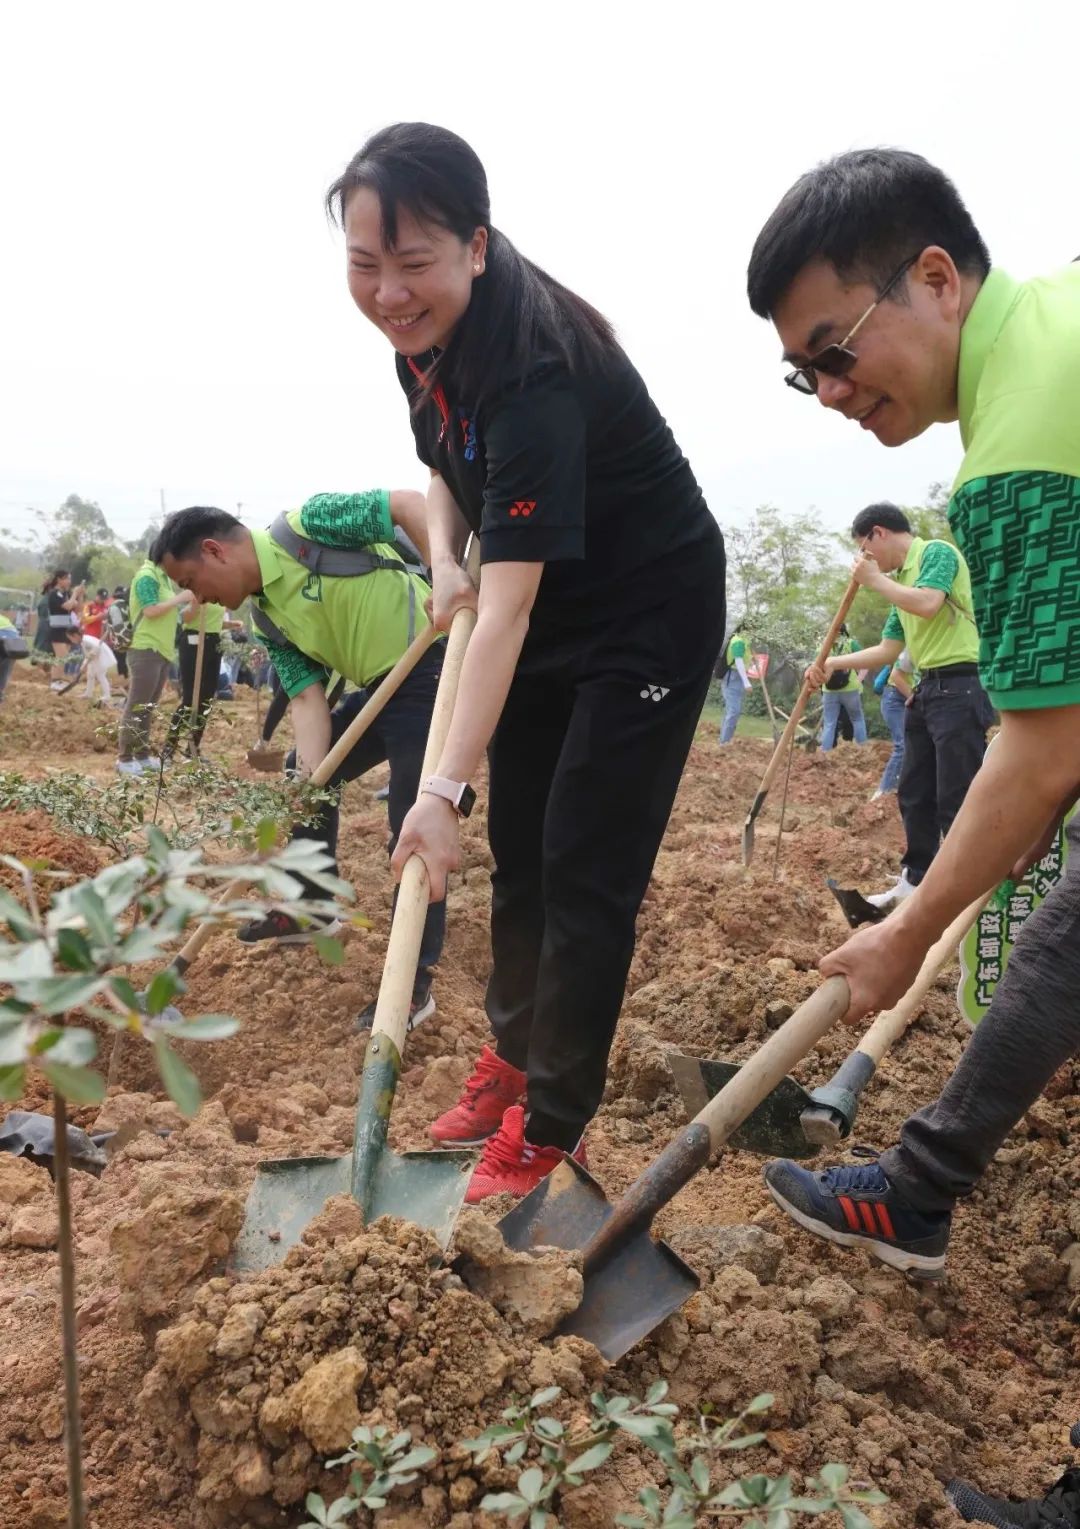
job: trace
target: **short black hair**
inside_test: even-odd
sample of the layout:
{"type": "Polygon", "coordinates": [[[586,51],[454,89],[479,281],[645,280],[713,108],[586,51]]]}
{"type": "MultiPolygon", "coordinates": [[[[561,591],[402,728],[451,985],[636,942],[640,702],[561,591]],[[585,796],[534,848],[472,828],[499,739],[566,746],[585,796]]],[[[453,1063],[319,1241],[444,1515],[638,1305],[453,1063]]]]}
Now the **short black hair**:
{"type": "MultiPolygon", "coordinates": [[[[759,317],[768,318],[800,271],[813,259],[826,259],[841,278],[863,280],[882,288],[903,262],[933,244],[946,250],[962,274],[985,276],[991,267],[988,250],[955,186],[945,174],[918,154],[898,149],[876,148],[846,152],[822,163],[800,177],[785,194],[757,236],[748,266],[748,295],[751,308],[759,317]]],[[[895,295],[902,298],[905,285],[899,283],[895,295]]]]}
{"type": "Polygon", "coordinates": [[[229,512],[216,507],[192,506],[176,512],[167,518],[149,550],[149,560],[159,565],[167,555],[181,560],[191,553],[196,543],[208,538],[220,540],[233,538],[243,527],[241,521],[229,512]]]}
{"type": "Polygon", "coordinates": [[[890,531],[911,533],[911,524],[905,512],[896,505],[887,501],[872,504],[859,511],[852,524],[851,535],[854,540],[865,537],[876,527],[881,527],[890,531]]]}

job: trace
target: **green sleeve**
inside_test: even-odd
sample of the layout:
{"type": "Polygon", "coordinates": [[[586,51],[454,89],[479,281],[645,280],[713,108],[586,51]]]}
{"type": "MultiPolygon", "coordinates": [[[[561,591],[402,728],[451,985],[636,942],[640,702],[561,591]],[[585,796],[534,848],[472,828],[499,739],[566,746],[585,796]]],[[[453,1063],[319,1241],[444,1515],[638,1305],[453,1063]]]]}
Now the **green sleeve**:
{"type": "Polygon", "coordinates": [[[144,607],[158,603],[162,598],[160,591],[159,581],[153,576],[149,574],[144,574],[137,579],[134,591],[140,605],[144,607]]]}
{"type": "Polygon", "coordinates": [[[320,494],[308,499],[300,511],[300,519],[304,534],[313,540],[328,546],[344,548],[367,546],[377,542],[393,542],[394,532],[390,512],[390,490],[378,489],[354,494],[320,494]]]}
{"type": "Polygon", "coordinates": [[[732,640],[731,649],[732,662],[737,658],[743,658],[745,663],[747,655],[747,646],[745,641],[739,637],[732,640]]]}
{"type": "Polygon", "coordinates": [[[899,614],[894,605],[890,610],[882,631],[882,641],[890,641],[894,640],[903,642],[905,640],[904,633],[899,614]]]}
{"type": "Polygon", "coordinates": [[[912,587],[936,589],[949,594],[959,569],[959,561],[956,551],[947,543],[940,541],[933,541],[928,543],[923,553],[918,574],[912,587]]]}
{"type": "Polygon", "coordinates": [[[324,685],[328,677],[326,668],[294,646],[275,643],[262,638],[269,658],[287,695],[292,699],[313,684],[324,685]]]}

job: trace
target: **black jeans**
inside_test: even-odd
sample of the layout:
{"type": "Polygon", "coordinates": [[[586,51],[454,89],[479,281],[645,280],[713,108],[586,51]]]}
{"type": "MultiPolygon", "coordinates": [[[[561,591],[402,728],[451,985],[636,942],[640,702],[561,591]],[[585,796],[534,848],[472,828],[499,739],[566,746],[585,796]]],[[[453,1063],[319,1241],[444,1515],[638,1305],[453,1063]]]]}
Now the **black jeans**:
{"type": "Polygon", "coordinates": [[[178,637],[178,660],[181,690],[181,702],[171,718],[165,749],[166,754],[174,753],[185,732],[196,750],[200,743],[212,703],[216,695],[221,664],[221,639],[218,633],[205,633],[202,676],[196,716],[192,717],[197,651],[197,633],[182,628],[178,637]]]}
{"type": "MultiPolygon", "coordinates": [[[[418,797],[423,760],[442,663],[443,644],[430,648],[331,778],[331,786],[354,780],[378,764],[390,762],[388,816],[391,835],[387,853],[392,854],[405,816],[418,797]]],[[[426,977],[441,955],[445,936],[446,910],[444,901],[429,905],[418,963],[418,977],[426,977]]],[[[293,837],[307,837],[325,842],[332,856],[336,854],[340,810],[329,805],[314,824],[294,828],[293,837]]],[[[351,692],[331,715],[331,743],[336,742],[370,696],[367,690],[351,692]]],[[[308,895],[318,898],[324,895],[312,886],[308,895]]],[[[287,759],[290,768],[295,764],[295,750],[287,759]]]]}
{"type": "Polygon", "coordinates": [[[980,683],[974,664],[928,671],[923,673],[907,711],[904,758],[898,789],[898,801],[907,841],[902,863],[913,886],[921,883],[964,799],[985,753],[987,731],[996,716],[980,683]]]}
{"type": "Polygon", "coordinates": [[[1004,1140],[1064,1062],[1080,1050],[1080,826],[1069,825],[1069,855],[1064,878],[1024,924],[989,1007],[938,1100],[905,1121],[899,1145],[883,1154],[879,1162],[901,1196],[920,1210],[931,1213],[951,1210],[957,1198],[970,1194],[1004,1140]]]}
{"type": "Polygon", "coordinates": [[[530,632],[490,749],[489,838],[495,861],[491,925],[494,963],[485,1001],[499,1056],[527,1073],[530,1141],[571,1150],[602,1100],[608,1059],[635,944],[635,923],[704,702],[724,627],[724,558],[719,535],[681,590],[668,588],[666,602],[573,640],[530,632]]]}

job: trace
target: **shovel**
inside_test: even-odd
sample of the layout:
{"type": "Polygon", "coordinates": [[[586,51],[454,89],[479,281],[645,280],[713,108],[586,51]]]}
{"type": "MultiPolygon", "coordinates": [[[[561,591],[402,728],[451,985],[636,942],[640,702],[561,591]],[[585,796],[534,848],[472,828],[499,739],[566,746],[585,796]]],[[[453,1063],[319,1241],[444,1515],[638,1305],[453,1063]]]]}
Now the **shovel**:
{"type": "MultiPolygon", "coordinates": [[[[884,1055],[901,1037],[918,1014],[927,993],[988,901],[982,897],[959,916],[926,955],[915,982],[895,1007],[879,1015],[861,1041],[829,1081],[811,1092],[787,1075],[731,1135],[730,1146],[757,1154],[798,1159],[812,1156],[822,1147],[832,1147],[851,1133],[861,1096],[884,1055]]],[[[740,1071],[741,1064],[668,1053],[667,1058],[688,1115],[693,1115],[740,1071]]]]}
{"type": "Polygon", "coordinates": [[[193,756],[199,756],[200,748],[195,739],[195,734],[202,709],[201,694],[205,654],[206,626],[206,608],[205,604],[200,607],[192,701],[189,711],[188,721],[189,727],[189,743],[193,756]]]}
{"type": "MultiPolygon", "coordinates": [[[[792,741],[811,694],[810,682],[805,678],[782,735],[774,750],[744,824],[742,836],[742,858],[744,866],[749,866],[753,857],[754,841],[754,824],[764,805],[768,792],[784,758],[785,752],[792,741]]],[[[855,580],[851,579],[817,656],[817,663],[823,663],[830,653],[859,588],[855,580]]]]}
{"type": "Polygon", "coordinates": [[[849,1006],[848,984],[837,976],[824,982],[657,1157],[620,1200],[612,1206],[599,1183],[569,1156],[497,1224],[506,1244],[516,1251],[545,1245],[582,1251],[584,1288],[581,1306],[564,1321],[559,1331],[584,1337],[614,1362],[687,1301],[699,1287],[698,1275],[665,1242],[655,1241],[649,1233],[654,1216],[701,1168],[797,1061],[806,1055],[849,1006]]]}
{"type": "MultiPolygon", "coordinates": [[[[422,859],[415,854],[406,864],[399,887],[370,1040],[368,1044],[360,1084],[352,1157],[319,1157],[272,1160],[260,1164],[247,1203],[244,1224],[234,1248],[233,1263],[238,1270],[260,1270],[277,1261],[283,1252],[298,1242],[306,1226],[331,1196],[350,1193],[360,1206],[365,1224],[386,1213],[431,1229],[443,1247],[448,1242],[462,1204],[476,1156],[471,1152],[428,1151],[397,1154],[387,1146],[389,1120],[401,1067],[413,986],[429,899],[428,873],[422,859]]],[[[422,768],[422,777],[434,773],[449,730],[463,658],[477,616],[473,610],[461,610],[453,617],[422,768]]],[[[473,558],[466,564],[475,577],[473,558]]]]}

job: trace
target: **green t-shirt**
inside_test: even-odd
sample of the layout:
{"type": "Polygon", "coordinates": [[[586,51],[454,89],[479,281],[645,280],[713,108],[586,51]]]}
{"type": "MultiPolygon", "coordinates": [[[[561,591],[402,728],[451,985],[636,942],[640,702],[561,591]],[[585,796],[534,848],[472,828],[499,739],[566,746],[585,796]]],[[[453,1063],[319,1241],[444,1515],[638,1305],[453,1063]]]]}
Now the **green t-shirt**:
{"type": "MultiPolygon", "coordinates": [[[[204,607],[205,611],[205,631],[207,635],[222,633],[226,610],[222,605],[212,602],[207,602],[204,607]]],[[[201,613],[197,611],[191,620],[185,620],[181,617],[179,632],[180,641],[189,636],[199,636],[201,613]]]]}
{"type": "MultiPolygon", "coordinates": [[[[852,639],[840,637],[833,646],[833,655],[841,656],[859,651],[859,644],[852,639]]],[[[848,673],[848,681],[841,687],[833,687],[833,693],[841,693],[861,690],[862,686],[856,670],[852,669],[848,673]]]]}
{"type": "Polygon", "coordinates": [[[959,663],[976,663],[979,657],[979,641],[973,614],[971,578],[964,557],[947,542],[913,537],[903,565],[896,575],[896,582],[906,587],[938,589],[945,593],[946,599],[935,616],[928,620],[894,606],[890,611],[882,632],[882,639],[904,642],[914,665],[919,671],[959,663]]]}
{"type": "Polygon", "coordinates": [[[736,633],[731,638],[727,647],[726,659],[729,672],[733,671],[738,674],[736,667],[735,660],[739,658],[743,659],[744,667],[749,668],[750,654],[747,640],[741,633],[736,633]]]}
{"type": "Polygon", "coordinates": [[[177,618],[177,608],[173,607],[158,616],[139,618],[144,608],[172,598],[178,591],[161,568],[148,560],[137,571],[131,585],[129,609],[130,619],[134,630],[130,645],[132,650],[153,650],[170,660],[174,659],[177,618]]]}
{"type": "Polygon", "coordinates": [[[1080,636],[1077,625],[1080,549],[1080,264],[1074,263],[1053,274],[1021,284],[996,268],[985,279],[962,329],[958,379],[959,420],[965,455],[955,481],[949,508],[950,523],[970,563],[981,640],[979,658],[983,682],[995,706],[1002,710],[1054,707],[1080,703],[1080,636]]]}
{"type": "Polygon", "coordinates": [[[401,562],[401,570],[378,570],[361,576],[337,577],[312,573],[277,545],[267,530],[252,533],[262,575],[262,590],[252,598],[288,640],[287,645],[267,640],[267,652],[290,699],[314,683],[324,685],[334,670],[361,688],[389,670],[403,654],[411,638],[429,625],[423,603],[431,592],[422,579],[408,571],[393,542],[388,490],[376,490],[358,494],[320,494],[287,516],[292,529],[324,545],[345,548],[369,548],[374,554],[401,562]]]}

